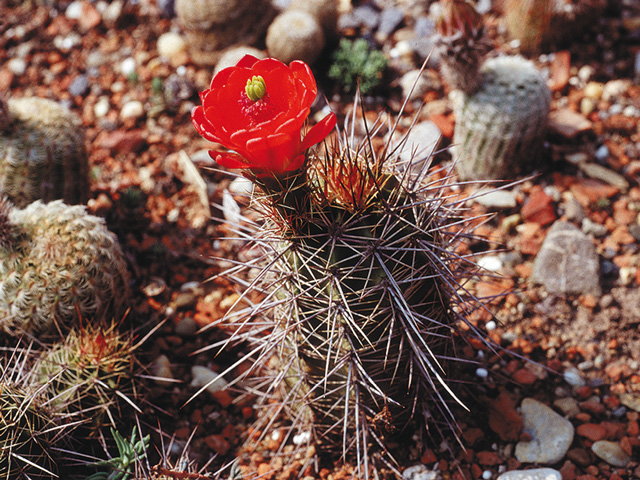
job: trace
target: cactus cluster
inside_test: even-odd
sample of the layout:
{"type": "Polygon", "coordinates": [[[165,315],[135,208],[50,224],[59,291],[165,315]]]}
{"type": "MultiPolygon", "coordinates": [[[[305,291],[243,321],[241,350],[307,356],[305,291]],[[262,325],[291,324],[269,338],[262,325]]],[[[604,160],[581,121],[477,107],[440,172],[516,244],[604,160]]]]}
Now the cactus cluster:
{"type": "Polygon", "coordinates": [[[440,34],[441,70],[443,77],[451,88],[457,90],[458,97],[454,105],[455,123],[453,143],[453,151],[457,172],[462,180],[506,179],[528,172],[536,166],[541,154],[551,99],[545,76],[529,61],[519,56],[499,56],[485,60],[489,48],[483,32],[482,18],[466,0],[444,0],[436,25],[440,34]]]}
{"type": "Polygon", "coordinates": [[[37,200],[23,209],[15,208],[4,198],[0,203],[0,329],[11,334],[24,332],[35,334],[49,330],[55,324],[67,331],[80,316],[96,320],[122,317],[125,311],[128,287],[128,273],[123,254],[115,236],[107,230],[104,220],[87,213],[86,208],[81,206],[69,206],[58,200],[45,204],[37,200]]]}
{"type": "Polygon", "coordinates": [[[256,42],[264,33],[275,15],[275,11],[270,0],[175,0],[175,9],[177,17],[185,32],[191,58],[198,64],[207,65],[215,65],[225,49],[242,44],[250,45],[256,42]]]}
{"type": "Polygon", "coordinates": [[[0,192],[9,198],[18,206],[24,206],[36,200],[49,201],[55,199],[62,199],[67,203],[74,204],[86,201],[88,194],[88,166],[85,145],[85,138],[80,119],[66,108],[50,99],[34,98],[11,98],[6,102],[0,99],[0,192]]]}
{"type": "Polygon", "coordinates": [[[132,351],[132,342],[130,337],[117,331],[115,323],[108,326],[98,326],[90,324],[70,331],[62,342],[57,343],[41,354],[35,369],[38,383],[47,386],[47,391],[52,399],[52,408],[62,412],[71,414],[83,421],[83,427],[90,432],[97,430],[105,424],[116,425],[120,415],[115,416],[119,411],[124,399],[133,398],[135,389],[133,378],[134,359],[132,351]]]}

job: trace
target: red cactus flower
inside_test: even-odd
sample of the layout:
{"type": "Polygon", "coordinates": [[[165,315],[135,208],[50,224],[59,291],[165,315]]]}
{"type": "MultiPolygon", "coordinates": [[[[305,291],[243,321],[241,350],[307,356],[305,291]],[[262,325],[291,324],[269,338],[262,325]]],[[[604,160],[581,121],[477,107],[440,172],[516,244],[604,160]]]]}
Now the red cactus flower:
{"type": "Polygon", "coordinates": [[[248,54],[240,60],[236,66],[221,70],[213,79],[209,89],[200,93],[202,105],[193,109],[192,118],[195,127],[205,139],[221,144],[234,152],[221,152],[211,151],[210,155],[221,165],[230,168],[249,169],[259,174],[266,173],[278,174],[299,169],[305,161],[304,151],[323,140],[335,126],[336,118],[333,112],[309,130],[303,140],[301,132],[317,93],[315,80],[308,66],[300,61],[294,61],[288,66],[273,58],[260,60],[248,54]]]}

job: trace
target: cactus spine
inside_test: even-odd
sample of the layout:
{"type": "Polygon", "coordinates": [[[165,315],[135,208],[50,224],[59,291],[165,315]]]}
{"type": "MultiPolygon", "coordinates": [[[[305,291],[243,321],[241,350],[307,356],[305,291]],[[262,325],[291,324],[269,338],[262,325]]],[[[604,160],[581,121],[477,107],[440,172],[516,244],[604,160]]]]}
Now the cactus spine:
{"type": "Polygon", "coordinates": [[[66,108],[51,100],[40,98],[11,98],[0,107],[0,191],[18,206],[22,207],[38,199],[48,202],[54,199],[62,199],[68,204],[83,203],[88,197],[88,164],[84,142],[85,138],[80,119],[66,108]]]}
{"type": "Polygon", "coordinates": [[[538,71],[532,63],[519,56],[501,56],[484,60],[488,50],[482,27],[482,17],[464,0],[447,0],[437,21],[440,38],[440,51],[444,50],[441,60],[441,73],[451,88],[459,90],[454,106],[456,120],[452,151],[460,179],[467,180],[506,179],[530,171],[539,161],[549,113],[551,97],[544,75],[538,71]]]}
{"type": "Polygon", "coordinates": [[[128,274],[124,257],[115,236],[108,231],[103,220],[87,213],[84,207],[66,205],[58,200],[47,204],[37,201],[23,209],[15,209],[5,199],[0,204],[0,324],[3,331],[12,334],[23,332],[34,334],[50,329],[55,323],[67,330],[78,316],[97,319],[120,317],[125,311],[128,283],[128,274]]]}

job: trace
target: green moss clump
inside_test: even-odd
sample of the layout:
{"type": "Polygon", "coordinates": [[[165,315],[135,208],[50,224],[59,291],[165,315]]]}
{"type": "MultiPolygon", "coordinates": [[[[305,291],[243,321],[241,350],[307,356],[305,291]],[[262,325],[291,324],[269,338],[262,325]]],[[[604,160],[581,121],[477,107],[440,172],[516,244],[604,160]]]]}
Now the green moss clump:
{"type": "Polygon", "coordinates": [[[387,60],[381,51],[372,50],[365,39],[359,39],[352,41],[345,39],[341,39],[339,47],[333,54],[333,62],[328,73],[329,77],[339,83],[345,92],[353,92],[359,87],[360,93],[367,94],[379,85],[383,77],[383,73],[387,65],[387,60]]]}

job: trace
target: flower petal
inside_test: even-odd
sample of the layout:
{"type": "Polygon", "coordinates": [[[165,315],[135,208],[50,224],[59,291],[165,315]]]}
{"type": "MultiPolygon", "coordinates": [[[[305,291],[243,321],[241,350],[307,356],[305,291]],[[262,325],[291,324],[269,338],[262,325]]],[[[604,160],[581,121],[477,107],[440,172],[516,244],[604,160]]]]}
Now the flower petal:
{"type": "Polygon", "coordinates": [[[232,152],[221,152],[210,150],[209,153],[210,157],[213,159],[221,166],[232,169],[237,169],[248,168],[251,166],[244,157],[232,152]]]}
{"type": "Polygon", "coordinates": [[[320,142],[328,136],[335,126],[337,122],[337,116],[332,112],[331,112],[308,131],[300,146],[300,151],[303,151],[320,142]]]}

